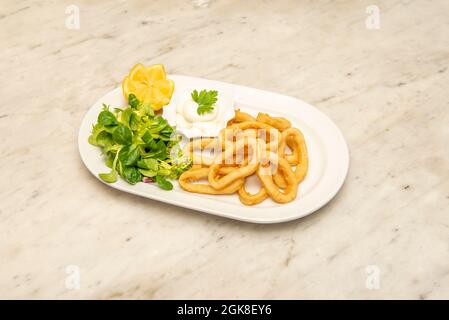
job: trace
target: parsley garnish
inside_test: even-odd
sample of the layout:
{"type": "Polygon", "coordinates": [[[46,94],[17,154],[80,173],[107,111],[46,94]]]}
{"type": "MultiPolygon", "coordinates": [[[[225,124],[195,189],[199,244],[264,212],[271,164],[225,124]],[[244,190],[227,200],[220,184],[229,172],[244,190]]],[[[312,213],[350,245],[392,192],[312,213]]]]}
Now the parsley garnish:
{"type": "Polygon", "coordinates": [[[192,99],[198,104],[197,113],[200,115],[213,111],[214,107],[215,102],[216,104],[218,92],[214,90],[206,91],[208,90],[202,90],[199,94],[197,90],[194,90],[191,95],[192,99]]]}

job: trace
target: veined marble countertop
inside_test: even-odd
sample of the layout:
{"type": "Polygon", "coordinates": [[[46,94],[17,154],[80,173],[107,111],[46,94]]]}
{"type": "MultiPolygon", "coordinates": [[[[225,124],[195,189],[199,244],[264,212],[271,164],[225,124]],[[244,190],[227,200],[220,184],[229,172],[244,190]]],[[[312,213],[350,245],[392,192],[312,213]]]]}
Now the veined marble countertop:
{"type": "Polygon", "coordinates": [[[8,298],[302,298],[409,298],[414,299],[449,298],[449,17],[449,2],[444,0],[424,1],[401,0],[391,1],[205,1],[76,1],[77,7],[68,7],[69,2],[6,0],[0,10],[1,75],[0,126],[2,153],[0,160],[0,298],[8,298]],[[119,85],[123,77],[137,61],[145,64],[164,63],[168,72],[220,80],[298,97],[322,110],[340,127],[350,147],[351,169],[344,187],[330,204],[306,218],[279,225],[256,225],[228,220],[140,198],[105,187],[90,174],[80,160],[77,147],[77,130],[86,111],[98,98],[119,85]],[[79,8],[79,30],[76,23],[76,9],[79,8]]]}

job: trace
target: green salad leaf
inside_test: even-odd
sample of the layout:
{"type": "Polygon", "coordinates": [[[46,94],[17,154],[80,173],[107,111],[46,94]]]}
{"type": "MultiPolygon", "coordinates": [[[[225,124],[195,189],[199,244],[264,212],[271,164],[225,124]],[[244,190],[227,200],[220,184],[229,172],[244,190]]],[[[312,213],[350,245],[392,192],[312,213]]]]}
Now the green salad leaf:
{"type": "Polygon", "coordinates": [[[157,175],[156,178],[156,182],[159,186],[161,188],[165,190],[172,190],[173,188],[173,184],[169,181],[167,180],[163,177],[159,175],[157,175]]]}
{"type": "Polygon", "coordinates": [[[155,115],[150,103],[140,101],[131,93],[128,98],[129,106],[122,108],[114,108],[112,112],[107,105],[103,104],[103,110],[98,114],[97,122],[93,127],[87,142],[102,149],[105,163],[112,170],[108,173],[100,173],[99,178],[108,183],[116,183],[118,175],[131,184],[135,184],[145,179],[155,182],[162,190],[173,190],[173,184],[168,180],[176,179],[191,166],[191,160],[183,155],[179,147],[179,136],[174,134],[174,130],[163,117],[155,115]]]}
{"type": "Polygon", "coordinates": [[[119,155],[119,159],[122,164],[126,166],[131,166],[135,165],[140,157],[140,153],[137,145],[130,145],[132,146],[127,145],[121,149],[119,155]]]}
{"type": "Polygon", "coordinates": [[[102,180],[108,183],[113,183],[117,181],[116,165],[117,163],[119,152],[120,151],[118,151],[115,156],[113,161],[112,168],[110,173],[100,173],[99,176],[102,180]]]}
{"type": "Polygon", "coordinates": [[[114,114],[108,110],[108,105],[107,107],[104,103],[103,106],[103,111],[101,112],[100,113],[97,120],[98,124],[105,126],[114,126],[118,124],[118,122],[114,114]]]}
{"type": "Polygon", "coordinates": [[[133,184],[135,184],[142,181],[143,176],[142,175],[136,167],[129,166],[131,167],[124,167],[123,169],[123,173],[122,175],[128,183],[133,184]]]}
{"type": "Polygon", "coordinates": [[[132,133],[130,129],[124,125],[123,124],[119,124],[115,129],[112,134],[113,141],[117,144],[124,145],[128,145],[132,143],[132,133]]]}
{"type": "Polygon", "coordinates": [[[137,98],[134,94],[129,94],[128,97],[128,102],[130,106],[130,107],[135,108],[137,108],[139,104],[139,102],[137,98]]]}

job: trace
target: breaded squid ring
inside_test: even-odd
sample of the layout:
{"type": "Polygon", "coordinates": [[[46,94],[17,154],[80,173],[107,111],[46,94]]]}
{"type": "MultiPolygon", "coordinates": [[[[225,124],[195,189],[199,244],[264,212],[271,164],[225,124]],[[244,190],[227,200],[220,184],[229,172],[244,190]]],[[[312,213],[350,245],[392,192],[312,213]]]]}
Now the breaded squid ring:
{"type": "Polygon", "coordinates": [[[295,173],[296,178],[298,183],[302,182],[307,173],[308,169],[308,153],[303,134],[299,129],[293,128],[289,128],[282,132],[281,141],[278,153],[280,157],[285,157],[287,161],[291,164],[289,160],[288,155],[285,155],[285,147],[288,142],[290,138],[294,147],[289,147],[298,150],[299,160],[296,166],[295,173]]]}
{"type": "MultiPolygon", "coordinates": [[[[213,188],[222,189],[237,179],[244,178],[252,174],[257,170],[259,163],[256,158],[257,152],[255,149],[254,140],[243,139],[235,142],[235,150],[226,150],[222,155],[221,159],[210,166],[208,176],[209,183],[213,188]],[[229,173],[221,177],[217,177],[221,169],[227,167],[231,163],[235,163],[234,158],[234,154],[238,154],[240,150],[243,156],[246,147],[248,152],[247,158],[242,158],[241,160],[243,165],[234,169],[229,173]]],[[[238,158],[237,155],[235,161],[238,158]]]]}
{"type": "Polygon", "coordinates": [[[234,181],[226,187],[219,190],[216,189],[207,184],[191,183],[193,182],[208,177],[209,168],[203,168],[199,169],[191,169],[182,173],[178,180],[181,188],[189,192],[205,194],[219,195],[222,194],[232,194],[239,190],[239,189],[244,183],[244,179],[238,179],[234,181]]]}
{"type": "MultiPolygon", "coordinates": [[[[232,154],[236,155],[238,153],[235,151],[239,150],[238,146],[243,140],[245,144],[247,140],[251,146],[253,150],[257,150],[257,154],[258,158],[263,158],[266,153],[277,152],[280,140],[280,136],[276,130],[275,141],[267,143],[262,139],[257,138],[257,129],[247,129],[242,131],[239,129],[232,132],[233,140],[229,139],[230,137],[228,133],[228,140],[225,140],[222,144],[222,151],[228,155],[232,154]]],[[[245,156],[248,152],[245,150],[245,156]]],[[[224,141],[221,138],[220,141],[224,141]]]]}
{"type": "Polygon", "coordinates": [[[268,114],[259,112],[256,119],[257,121],[265,123],[279,130],[279,131],[283,131],[291,127],[291,122],[288,120],[284,118],[280,117],[272,117],[268,114]]]}
{"type": "Polygon", "coordinates": [[[286,188],[287,184],[287,183],[283,176],[280,172],[277,172],[273,174],[273,180],[274,182],[279,188],[284,189],[286,188]]]}
{"type": "Polygon", "coordinates": [[[184,148],[183,153],[186,155],[191,157],[194,165],[199,165],[200,167],[204,166],[208,166],[213,163],[214,159],[213,157],[208,157],[203,154],[204,149],[208,149],[213,148],[214,150],[218,146],[218,142],[217,138],[202,138],[198,139],[195,139],[189,142],[184,148]],[[201,154],[193,153],[197,149],[201,150],[201,154]]]}
{"type": "MultiPolygon", "coordinates": [[[[303,135],[300,130],[294,128],[290,128],[282,132],[281,144],[279,146],[279,156],[285,158],[292,166],[297,165],[294,171],[297,182],[298,183],[302,182],[307,174],[309,163],[307,148],[303,135]],[[289,155],[285,154],[285,145],[289,146],[293,153],[289,155]]],[[[277,172],[273,175],[273,179],[276,185],[280,188],[285,188],[287,184],[285,180],[282,175],[277,172]]]]}
{"type": "Polygon", "coordinates": [[[292,165],[296,165],[302,160],[300,159],[301,153],[302,145],[301,141],[304,142],[304,138],[302,134],[298,129],[294,128],[288,128],[282,132],[279,147],[279,155],[285,158],[292,165]],[[288,146],[292,152],[291,154],[286,154],[285,151],[286,146],[288,146]]]}
{"type": "Polygon", "coordinates": [[[243,130],[250,129],[264,129],[268,131],[273,129],[276,130],[274,127],[262,122],[256,121],[245,121],[243,122],[237,123],[232,125],[231,128],[234,129],[239,129],[243,130]]]}
{"type": "Polygon", "coordinates": [[[217,177],[221,168],[225,165],[221,164],[214,164],[209,168],[208,177],[209,184],[214,188],[218,190],[226,187],[234,181],[238,179],[243,179],[252,174],[258,169],[259,163],[250,163],[246,165],[233,170],[229,173],[221,177],[217,177]]]}
{"type": "Polygon", "coordinates": [[[275,143],[276,150],[281,140],[281,136],[278,130],[271,126],[265,123],[254,121],[244,121],[246,122],[237,123],[225,128],[220,131],[219,136],[219,143],[224,151],[228,143],[235,140],[238,136],[245,136],[245,132],[248,131],[248,137],[254,133],[256,137],[265,141],[269,147],[272,139],[272,134],[276,140],[275,143]],[[262,132],[258,130],[265,130],[265,137],[257,136],[262,132]],[[253,133],[250,134],[249,132],[255,132],[253,133]]]}
{"type": "Polygon", "coordinates": [[[256,119],[247,113],[240,111],[240,109],[236,109],[234,118],[228,121],[227,126],[229,126],[233,124],[248,121],[256,121],[256,119]]]}
{"type": "Polygon", "coordinates": [[[248,137],[244,136],[233,142],[228,142],[227,147],[222,153],[220,158],[217,156],[215,163],[223,163],[227,164],[234,163],[240,165],[245,165],[249,162],[257,163],[259,155],[263,152],[259,149],[260,147],[257,139],[253,137],[248,137]]]}
{"type": "Polygon", "coordinates": [[[257,148],[257,139],[241,139],[236,141],[233,148],[225,151],[222,155],[220,159],[210,166],[208,176],[209,184],[216,189],[222,189],[237,179],[244,178],[252,174],[257,170],[259,163],[257,156],[258,155],[257,148]],[[235,168],[229,173],[221,177],[218,177],[219,171],[223,171],[223,169],[231,164],[235,167],[236,161],[242,162],[236,164],[240,167],[235,168]],[[245,151],[247,151],[247,154],[245,158],[245,151]],[[234,155],[236,156],[234,160],[234,155]]]}
{"type": "Polygon", "coordinates": [[[274,182],[271,174],[267,174],[267,172],[263,172],[259,167],[257,174],[267,192],[274,201],[280,203],[285,203],[293,201],[296,197],[298,185],[296,181],[296,177],[289,164],[284,158],[278,158],[278,162],[277,169],[281,171],[287,183],[287,185],[282,193],[279,189],[274,182]]]}
{"type": "Polygon", "coordinates": [[[231,138],[235,138],[235,131],[239,131],[237,130],[243,131],[249,129],[261,129],[265,130],[269,132],[271,130],[278,130],[273,127],[261,122],[253,121],[243,121],[245,122],[236,123],[221,130],[219,136],[219,140],[224,141],[229,140],[227,141],[231,141],[234,139],[230,139],[229,135],[232,134],[231,138]]]}
{"type": "Polygon", "coordinates": [[[242,203],[249,206],[258,204],[262,202],[267,198],[268,198],[268,194],[263,186],[261,186],[260,190],[256,193],[255,194],[251,194],[247,192],[244,184],[243,184],[238,191],[239,198],[242,203]]]}
{"type": "Polygon", "coordinates": [[[297,146],[293,138],[293,137],[290,136],[286,138],[286,145],[288,146],[292,153],[290,154],[285,154],[285,146],[284,148],[284,152],[283,157],[292,165],[296,165],[299,163],[300,159],[300,148],[298,147],[297,146]]]}

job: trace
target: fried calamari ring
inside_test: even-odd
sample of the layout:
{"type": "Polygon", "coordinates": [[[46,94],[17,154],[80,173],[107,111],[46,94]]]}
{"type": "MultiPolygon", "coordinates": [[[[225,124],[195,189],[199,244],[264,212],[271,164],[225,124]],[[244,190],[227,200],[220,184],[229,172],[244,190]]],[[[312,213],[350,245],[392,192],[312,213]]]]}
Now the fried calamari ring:
{"type": "Polygon", "coordinates": [[[287,183],[282,174],[278,171],[272,175],[274,183],[280,188],[283,189],[285,189],[287,185],[287,183]]]}
{"type": "Polygon", "coordinates": [[[284,118],[280,117],[272,117],[265,113],[261,113],[259,112],[256,119],[257,121],[265,123],[279,130],[279,131],[283,131],[291,127],[291,122],[288,120],[284,118]]]}
{"type": "MultiPolygon", "coordinates": [[[[210,166],[208,176],[209,185],[216,189],[221,189],[227,186],[237,179],[241,179],[253,174],[258,169],[259,163],[256,156],[257,154],[255,140],[249,139],[241,139],[235,143],[236,150],[230,150],[230,152],[225,151],[222,155],[221,161],[215,163],[210,166]],[[226,167],[230,164],[235,167],[234,154],[235,153],[243,155],[245,149],[249,152],[245,160],[244,156],[241,160],[244,164],[235,168],[229,173],[221,177],[218,177],[220,169],[226,167]]],[[[238,158],[237,155],[235,161],[238,158]]],[[[239,166],[242,163],[238,163],[239,166]]]]}
{"type": "Polygon", "coordinates": [[[279,144],[281,140],[281,136],[278,130],[271,126],[265,123],[254,121],[244,121],[246,122],[237,123],[225,128],[220,131],[219,136],[219,143],[223,150],[227,148],[225,147],[232,141],[236,140],[240,136],[255,136],[259,139],[265,142],[270,150],[277,150],[279,144]]]}
{"type": "Polygon", "coordinates": [[[302,146],[301,141],[304,141],[304,138],[299,130],[295,128],[288,128],[282,132],[279,147],[279,156],[284,157],[292,165],[297,165],[300,161],[300,153],[302,146]],[[290,154],[286,154],[285,151],[286,146],[288,146],[292,153],[290,154]]]}
{"type": "Polygon", "coordinates": [[[262,185],[260,189],[257,193],[253,194],[248,193],[246,189],[244,184],[243,184],[238,191],[239,199],[242,203],[249,206],[258,204],[262,202],[267,198],[268,198],[268,194],[263,186],[262,185]]]}
{"type": "Polygon", "coordinates": [[[218,145],[218,139],[216,138],[197,138],[199,139],[194,139],[189,142],[184,148],[183,153],[187,155],[191,155],[197,150],[213,149],[217,147],[218,145]]]}
{"type": "Polygon", "coordinates": [[[216,163],[223,163],[230,164],[234,163],[241,166],[245,165],[249,163],[254,163],[258,162],[265,152],[261,148],[260,141],[252,136],[241,136],[231,144],[228,141],[227,148],[223,151],[221,159],[216,158],[216,163]]]}
{"type": "Polygon", "coordinates": [[[283,157],[287,159],[288,162],[292,165],[296,165],[299,163],[300,159],[300,150],[299,152],[300,147],[298,147],[294,140],[290,135],[289,137],[287,137],[285,142],[291,151],[291,154],[285,154],[285,146],[282,148],[284,148],[284,152],[283,157]]]}
{"type": "Polygon", "coordinates": [[[250,129],[264,129],[268,131],[271,130],[277,130],[274,127],[262,122],[256,121],[245,121],[243,122],[237,123],[232,125],[231,128],[234,129],[239,129],[243,130],[250,129]]]}
{"type": "Polygon", "coordinates": [[[261,166],[257,172],[257,174],[267,192],[272,199],[276,202],[281,203],[285,203],[293,201],[296,197],[297,193],[298,184],[297,184],[295,175],[291,168],[290,164],[283,158],[278,158],[277,163],[277,170],[281,171],[287,183],[287,185],[283,191],[280,190],[278,186],[274,183],[272,176],[267,168],[263,171],[261,166]]]}
{"type": "Polygon", "coordinates": [[[248,176],[253,174],[258,169],[259,163],[250,163],[245,166],[240,167],[233,170],[229,173],[221,177],[217,177],[221,168],[226,165],[220,164],[214,164],[209,168],[208,177],[209,184],[214,188],[218,190],[224,188],[228,186],[236,180],[245,178],[248,176]]]}
{"type": "Polygon", "coordinates": [[[265,142],[267,145],[267,149],[273,150],[277,148],[281,140],[281,135],[279,130],[265,123],[256,121],[257,122],[244,122],[233,125],[232,128],[234,130],[256,130],[256,134],[258,139],[265,142]]]}
{"type": "Polygon", "coordinates": [[[254,121],[243,121],[245,122],[236,123],[229,126],[221,130],[219,136],[219,140],[224,141],[226,140],[231,141],[235,138],[236,132],[237,131],[244,131],[250,129],[261,129],[265,130],[269,132],[271,130],[278,130],[273,127],[265,123],[254,121]]]}
{"type": "Polygon", "coordinates": [[[218,141],[217,138],[198,138],[200,139],[195,139],[189,142],[184,148],[183,153],[188,156],[192,158],[193,165],[199,165],[200,167],[204,166],[208,166],[213,163],[215,157],[209,157],[204,154],[204,150],[211,150],[211,149],[215,151],[218,145],[218,141]],[[201,155],[194,152],[195,150],[201,150],[201,155]]]}
{"type": "Polygon", "coordinates": [[[290,128],[282,132],[281,142],[279,146],[279,153],[278,151],[280,157],[285,157],[288,162],[290,163],[288,156],[285,155],[285,145],[291,141],[292,146],[289,148],[296,149],[299,156],[299,160],[296,166],[295,172],[295,176],[297,180],[297,183],[299,183],[303,180],[307,173],[308,169],[308,152],[302,132],[298,129],[294,128],[290,128]]]}
{"type": "MultiPolygon", "coordinates": [[[[265,137],[259,139],[257,129],[249,129],[243,130],[237,129],[226,133],[228,140],[224,139],[225,134],[221,134],[220,142],[222,147],[221,148],[224,153],[229,154],[233,153],[235,155],[237,154],[236,150],[238,149],[237,145],[242,141],[250,141],[252,146],[253,150],[257,150],[259,158],[263,158],[263,155],[270,152],[277,152],[280,141],[280,136],[279,131],[276,130],[272,135],[273,141],[268,143],[264,140],[265,137]]],[[[248,153],[245,149],[245,155],[248,153]]]]}
{"type": "Polygon", "coordinates": [[[240,109],[236,109],[234,118],[228,121],[227,126],[229,126],[235,123],[243,122],[248,121],[256,121],[256,119],[247,113],[240,111],[240,109]]]}
{"type": "MultiPolygon", "coordinates": [[[[191,192],[196,193],[217,195],[224,194],[232,194],[238,191],[244,183],[244,179],[239,179],[235,180],[226,187],[219,190],[216,189],[207,184],[193,183],[191,182],[200,180],[208,177],[209,168],[202,168],[200,169],[191,169],[182,173],[179,179],[179,183],[182,189],[191,192]]],[[[223,171],[228,172],[229,171],[223,171]]]]}
{"type": "MultiPolygon", "coordinates": [[[[304,137],[300,130],[294,128],[290,128],[282,132],[281,142],[279,146],[279,156],[284,158],[288,161],[291,166],[296,166],[295,170],[294,170],[298,185],[301,181],[302,182],[307,173],[308,169],[308,156],[307,147],[305,143],[304,137]],[[292,154],[285,154],[285,148],[286,144],[292,150],[292,154]]],[[[287,184],[285,180],[282,175],[278,171],[273,175],[273,179],[276,185],[281,188],[285,188],[287,184]]]]}

